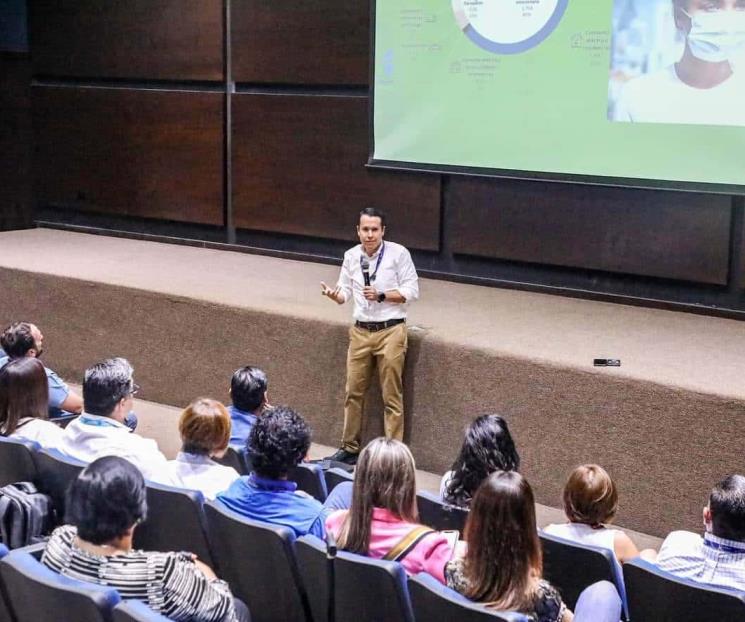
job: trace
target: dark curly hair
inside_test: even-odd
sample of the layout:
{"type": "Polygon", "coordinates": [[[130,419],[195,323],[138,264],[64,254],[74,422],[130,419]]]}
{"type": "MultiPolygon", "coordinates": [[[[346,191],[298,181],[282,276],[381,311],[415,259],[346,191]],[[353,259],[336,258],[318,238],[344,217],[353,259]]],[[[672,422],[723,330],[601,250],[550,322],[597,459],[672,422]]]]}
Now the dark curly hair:
{"type": "Polygon", "coordinates": [[[459,454],[452,467],[452,475],[447,485],[444,497],[445,501],[461,507],[467,507],[482,481],[495,471],[519,471],[520,459],[506,421],[497,414],[488,414],[477,417],[466,430],[464,440],[459,454]]]}
{"type": "Polygon", "coordinates": [[[290,469],[298,465],[306,456],[310,447],[311,430],[300,414],[286,406],[278,406],[270,409],[261,416],[254,425],[248,440],[248,450],[253,468],[257,475],[273,479],[279,479],[285,477],[290,469]]]}
{"type": "Polygon", "coordinates": [[[121,536],[137,523],[145,520],[147,511],[146,490],[144,479],[140,471],[131,462],[116,456],[106,456],[96,460],[86,467],[73,482],[68,491],[66,510],[66,523],[74,525],[80,538],[96,545],[104,544],[121,536]]]}

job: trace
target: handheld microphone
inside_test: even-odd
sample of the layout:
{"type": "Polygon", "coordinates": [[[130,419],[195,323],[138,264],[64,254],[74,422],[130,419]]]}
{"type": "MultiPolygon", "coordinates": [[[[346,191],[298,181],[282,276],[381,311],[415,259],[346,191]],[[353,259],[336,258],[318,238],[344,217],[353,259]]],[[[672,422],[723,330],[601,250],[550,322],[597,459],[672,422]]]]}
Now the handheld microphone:
{"type": "Polygon", "coordinates": [[[369,287],[371,283],[369,270],[370,268],[370,264],[367,258],[363,257],[361,261],[361,266],[364,282],[365,287],[369,287]]]}

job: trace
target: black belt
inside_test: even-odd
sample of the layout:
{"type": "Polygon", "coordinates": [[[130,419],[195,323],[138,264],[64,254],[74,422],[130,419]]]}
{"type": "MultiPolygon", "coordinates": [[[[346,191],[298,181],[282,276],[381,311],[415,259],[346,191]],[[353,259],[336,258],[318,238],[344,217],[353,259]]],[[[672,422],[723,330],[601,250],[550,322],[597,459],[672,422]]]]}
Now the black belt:
{"type": "Polygon", "coordinates": [[[372,332],[376,332],[405,322],[405,318],[398,318],[380,322],[368,322],[356,321],[355,326],[359,328],[365,329],[372,332]]]}

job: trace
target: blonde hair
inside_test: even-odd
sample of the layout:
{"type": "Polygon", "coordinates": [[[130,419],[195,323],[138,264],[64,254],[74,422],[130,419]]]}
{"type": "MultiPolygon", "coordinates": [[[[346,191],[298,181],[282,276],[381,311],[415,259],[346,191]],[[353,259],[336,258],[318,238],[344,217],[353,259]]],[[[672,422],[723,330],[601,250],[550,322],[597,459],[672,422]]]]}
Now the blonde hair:
{"type": "Polygon", "coordinates": [[[418,512],[416,502],[415,460],[407,446],[396,440],[379,437],[370,442],[361,452],[356,466],[351,507],[342,525],[338,539],[340,548],[356,553],[367,554],[369,549],[373,508],[384,508],[402,520],[413,523],[418,521],[418,512]]]}
{"type": "Polygon", "coordinates": [[[588,464],[577,467],[571,474],[564,488],[563,499],[565,513],[570,522],[587,524],[593,526],[597,526],[612,521],[618,509],[618,494],[615,484],[610,476],[601,466],[594,464],[588,464]]]}
{"type": "Polygon", "coordinates": [[[184,409],[179,419],[179,431],[182,441],[183,452],[202,455],[210,455],[214,453],[224,451],[228,447],[231,431],[231,421],[229,413],[223,404],[217,400],[206,398],[197,398],[184,409]]]}

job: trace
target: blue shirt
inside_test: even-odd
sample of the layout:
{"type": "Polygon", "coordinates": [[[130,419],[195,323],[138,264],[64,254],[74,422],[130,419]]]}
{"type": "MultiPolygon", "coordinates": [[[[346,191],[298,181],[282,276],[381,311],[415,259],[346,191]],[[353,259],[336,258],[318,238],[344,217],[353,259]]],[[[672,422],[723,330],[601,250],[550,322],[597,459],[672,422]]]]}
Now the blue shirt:
{"type": "MultiPolygon", "coordinates": [[[[57,416],[62,413],[61,407],[62,403],[66,400],[69,393],[69,388],[63,380],[53,371],[44,367],[47,377],[49,392],[49,411],[50,417],[57,416]]],[[[10,358],[0,349],[0,370],[9,362],[10,358]]]]}
{"type": "Polygon", "coordinates": [[[297,537],[308,534],[314,535],[322,539],[325,537],[325,519],[329,513],[320,502],[301,491],[297,491],[297,484],[293,481],[265,479],[253,473],[235,480],[227,490],[218,494],[216,500],[229,509],[251,519],[288,527],[293,530],[297,537]]]}
{"type": "Polygon", "coordinates": [[[231,435],[229,443],[231,445],[245,446],[252,429],[257,420],[257,416],[252,413],[240,410],[232,404],[228,409],[231,419],[231,435]]]}

